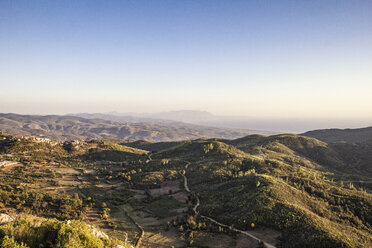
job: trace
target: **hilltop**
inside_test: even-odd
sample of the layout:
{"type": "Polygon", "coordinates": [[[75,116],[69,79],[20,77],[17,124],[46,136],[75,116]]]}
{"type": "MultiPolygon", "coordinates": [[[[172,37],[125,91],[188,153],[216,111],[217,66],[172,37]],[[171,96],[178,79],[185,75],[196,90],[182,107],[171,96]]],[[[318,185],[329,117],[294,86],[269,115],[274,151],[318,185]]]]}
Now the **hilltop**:
{"type": "Polygon", "coordinates": [[[323,141],[329,143],[339,141],[344,141],[350,143],[356,143],[361,142],[372,141],[372,127],[365,127],[367,128],[349,129],[324,129],[309,131],[302,134],[302,135],[315,138],[323,141]]]}

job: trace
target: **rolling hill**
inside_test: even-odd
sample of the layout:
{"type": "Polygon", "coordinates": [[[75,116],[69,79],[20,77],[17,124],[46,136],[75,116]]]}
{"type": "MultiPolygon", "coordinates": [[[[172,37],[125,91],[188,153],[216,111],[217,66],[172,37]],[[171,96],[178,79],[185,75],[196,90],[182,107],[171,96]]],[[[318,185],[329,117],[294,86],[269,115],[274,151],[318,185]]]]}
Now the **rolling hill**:
{"type": "Polygon", "coordinates": [[[328,143],[339,141],[344,141],[350,143],[355,143],[368,141],[372,141],[372,127],[365,127],[367,128],[349,129],[324,129],[309,131],[302,134],[302,135],[315,138],[328,143]]]}
{"type": "MultiPolygon", "coordinates": [[[[216,242],[225,242],[219,247],[335,247],[372,247],[372,190],[371,143],[350,144],[343,142],[328,144],[314,138],[290,134],[284,134],[271,136],[253,135],[231,140],[225,139],[201,139],[178,142],[153,142],[106,139],[80,142],[74,145],[68,142],[40,142],[30,139],[17,139],[10,135],[0,134],[0,160],[21,162],[1,169],[0,179],[0,194],[4,199],[0,211],[12,212],[16,210],[43,217],[54,217],[61,220],[69,218],[92,221],[103,228],[111,237],[128,237],[131,243],[143,242],[141,247],[216,247],[216,242]]],[[[21,236],[18,241],[30,242],[21,236]]]]}
{"type": "Polygon", "coordinates": [[[70,139],[85,140],[107,138],[130,139],[156,141],[175,141],[188,139],[207,138],[217,137],[220,138],[236,138],[251,134],[258,133],[268,134],[270,132],[241,129],[220,128],[194,125],[180,122],[170,121],[133,122],[125,121],[125,117],[117,117],[117,119],[108,120],[115,117],[108,115],[100,115],[101,118],[106,118],[106,120],[97,118],[85,118],[73,116],[66,116],[50,115],[46,116],[30,115],[6,114],[0,114],[0,130],[15,135],[44,137],[59,140],[72,140],[70,139]]]}

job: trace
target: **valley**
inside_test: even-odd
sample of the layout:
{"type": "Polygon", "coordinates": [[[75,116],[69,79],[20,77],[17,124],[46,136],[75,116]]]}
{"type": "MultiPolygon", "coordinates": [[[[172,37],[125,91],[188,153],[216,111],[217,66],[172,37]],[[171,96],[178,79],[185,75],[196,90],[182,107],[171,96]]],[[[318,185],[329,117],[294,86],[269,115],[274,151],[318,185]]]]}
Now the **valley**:
{"type": "MultiPolygon", "coordinates": [[[[2,132],[0,143],[0,159],[12,165],[0,168],[0,192],[1,200],[0,211],[17,220],[0,226],[0,233],[8,234],[26,219],[30,226],[35,225],[34,218],[45,218],[47,222],[54,218],[59,223],[75,220],[101,231],[108,236],[94,237],[105,244],[88,247],[113,247],[117,244],[136,247],[299,247],[369,247],[372,241],[371,232],[371,211],[372,207],[371,168],[368,164],[369,149],[358,149],[360,162],[345,156],[344,147],[325,143],[312,138],[295,135],[283,135],[269,136],[253,135],[233,140],[217,139],[201,139],[166,143],[131,142],[115,139],[101,139],[86,141],[41,141],[31,138],[17,138],[2,132]]],[[[35,236],[31,239],[25,239],[24,233],[18,231],[14,241],[23,242],[29,247],[45,243],[46,236],[35,236]]],[[[79,238],[73,238],[74,242],[86,242],[79,238]]],[[[51,242],[61,242],[57,239],[51,242]]]]}
{"type": "Polygon", "coordinates": [[[86,0],[54,1],[0,0],[0,248],[372,248],[372,1],[266,1],[228,0],[94,1],[86,0]]]}

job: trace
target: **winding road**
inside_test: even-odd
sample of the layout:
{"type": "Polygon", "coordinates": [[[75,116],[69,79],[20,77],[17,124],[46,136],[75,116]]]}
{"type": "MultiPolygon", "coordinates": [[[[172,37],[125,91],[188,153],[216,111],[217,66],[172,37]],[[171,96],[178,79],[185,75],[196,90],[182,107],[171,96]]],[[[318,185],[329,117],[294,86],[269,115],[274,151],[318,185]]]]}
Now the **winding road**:
{"type": "MultiPolygon", "coordinates": [[[[264,246],[268,248],[276,248],[275,246],[266,242],[252,234],[246,231],[241,230],[231,226],[221,223],[214,219],[210,217],[202,215],[199,216],[206,219],[222,227],[225,227],[242,234],[247,236],[257,241],[258,242],[263,242],[264,246]]],[[[188,181],[186,174],[187,169],[191,163],[192,162],[184,161],[186,162],[185,169],[185,173],[183,173],[181,169],[179,172],[183,177],[184,181],[184,185],[185,191],[186,191],[191,194],[193,193],[189,190],[188,181]]],[[[195,194],[194,194],[197,200],[197,202],[193,209],[196,217],[198,214],[197,208],[200,206],[200,201],[199,197],[195,194]]],[[[266,155],[263,153],[261,149],[260,150],[264,156],[266,160],[266,155]]]]}
{"type": "Polygon", "coordinates": [[[267,155],[262,151],[263,145],[261,145],[259,150],[260,150],[261,155],[263,156],[265,160],[267,159],[267,155]]]}
{"type": "MultiPolygon", "coordinates": [[[[191,162],[186,161],[187,164],[185,166],[185,173],[184,175],[182,170],[179,171],[179,172],[183,177],[184,181],[184,185],[185,191],[191,194],[192,194],[192,193],[189,188],[188,185],[188,180],[185,174],[186,174],[186,171],[188,167],[191,163],[191,162]]],[[[199,214],[198,213],[197,208],[199,207],[200,203],[199,197],[196,196],[196,200],[197,200],[196,204],[193,208],[193,210],[195,214],[195,216],[199,214]]]]}
{"type": "Polygon", "coordinates": [[[152,161],[152,153],[150,153],[152,152],[148,153],[148,157],[149,161],[152,161]]]}
{"type": "MultiPolygon", "coordinates": [[[[134,246],[135,248],[139,248],[141,246],[142,240],[145,234],[145,232],[142,226],[129,215],[127,211],[123,208],[120,209],[124,212],[124,213],[139,231],[139,235],[138,239],[134,242],[134,246]]],[[[124,223],[126,222],[121,222],[124,223]]]]}
{"type": "MultiPolygon", "coordinates": [[[[189,188],[188,185],[187,176],[186,178],[185,174],[184,175],[181,169],[179,172],[183,177],[184,181],[184,186],[185,190],[189,193],[191,193],[189,188]]],[[[188,167],[191,163],[187,161],[186,162],[187,164],[185,166],[185,173],[186,171],[188,167]]]]}

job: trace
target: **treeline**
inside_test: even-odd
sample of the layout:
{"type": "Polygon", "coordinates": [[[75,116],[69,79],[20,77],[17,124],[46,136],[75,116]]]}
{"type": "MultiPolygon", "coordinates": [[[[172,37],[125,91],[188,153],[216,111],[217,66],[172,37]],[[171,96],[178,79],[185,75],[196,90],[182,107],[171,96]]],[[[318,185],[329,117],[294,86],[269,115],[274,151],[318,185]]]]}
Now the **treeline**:
{"type": "Polygon", "coordinates": [[[53,217],[61,220],[70,219],[82,219],[86,214],[88,207],[84,202],[77,194],[45,193],[39,191],[31,190],[26,187],[18,186],[14,188],[6,185],[1,185],[0,192],[0,210],[5,210],[6,207],[11,207],[21,212],[40,216],[53,217]]]}

